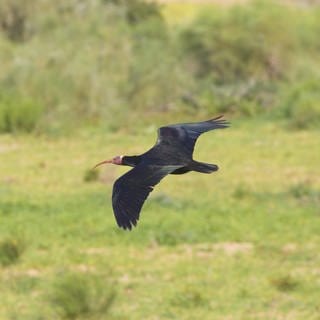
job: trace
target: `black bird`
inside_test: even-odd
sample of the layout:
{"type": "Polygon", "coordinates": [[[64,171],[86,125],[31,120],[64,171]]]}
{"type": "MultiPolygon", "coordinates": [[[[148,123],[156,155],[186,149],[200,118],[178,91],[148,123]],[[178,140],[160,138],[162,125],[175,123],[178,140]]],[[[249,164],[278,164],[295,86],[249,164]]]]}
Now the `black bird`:
{"type": "Polygon", "coordinates": [[[110,163],[134,167],[115,181],[113,188],[112,203],[115,216],[118,226],[122,228],[131,230],[132,226],[136,226],[143,204],[155,185],[159,183],[162,178],[169,174],[183,174],[192,171],[204,173],[211,173],[218,170],[218,165],[200,162],[193,160],[192,156],[197,138],[203,133],[215,129],[226,128],[230,124],[220,116],[207,121],[200,122],[175,124],[162,127],[158,129],[158,138],[155,145],[149,150],[141,155],[133,156],[117,156],[110,160],[106,160],[98,163],[95,167],[105,163],[110,163]]]}

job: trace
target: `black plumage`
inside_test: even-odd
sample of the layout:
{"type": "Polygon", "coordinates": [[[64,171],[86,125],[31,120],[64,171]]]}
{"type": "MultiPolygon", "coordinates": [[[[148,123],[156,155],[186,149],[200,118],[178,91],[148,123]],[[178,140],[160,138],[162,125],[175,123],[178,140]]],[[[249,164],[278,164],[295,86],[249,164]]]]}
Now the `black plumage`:
{"type": "Polygon", "coordinates": [[[168,174],[183,174],[192,171],[204,173],[211,173],[218,170],[218,165],[195,161],[192,157],[196,141],[201,134],[214,129],[225,128],[229,125],[221,116],[210,120],[201,122],[176,124],[165,126],[158,129],[158,138],[155,145],[148,151],[138,156],[118,156],[110,160],[104,161],[98,164],[107,163],[111,163],[130,166],[133,168],[115,181],[113,188],[112,199],[112,203],[115,216],[118,226],[122,228],[131,230],[132,226],[136,226],[140,213],[142,207],[146,199],[155,186],[168,174]]]}

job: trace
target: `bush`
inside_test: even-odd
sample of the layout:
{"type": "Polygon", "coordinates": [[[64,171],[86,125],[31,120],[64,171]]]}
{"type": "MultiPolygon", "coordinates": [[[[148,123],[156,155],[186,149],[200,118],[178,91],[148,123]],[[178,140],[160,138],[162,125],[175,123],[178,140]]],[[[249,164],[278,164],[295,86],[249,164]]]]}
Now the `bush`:
{"type": "Polygon", "coordinates": [[[286,88],[283,100],[279,107],[283,117],[288,119],[290,127],[298,129],[319,128],[320,124],[320,78],[314,77],[314,78],[303,80],[289,88],[286,88]]]}
{"type": "Polygon", "coordinates": [[[122,4],[125,7],[126,11],[126,17],[129,23],[134,24],[140,23],[143,22],[148,19],[161,19],[162,21],[162,17],[159,4],[155,2],[148,2],[140,0],[127,0],[125,1],[113,0],[113,2],[122,4]]]}
{"type": "Polygon", "coordinates": [[[171,298],[171,304],[174,306],[182,308],[203,308],[208,307],[209,303],[208,299],[204,296],[203,292],[198,290],[198,288],[189,285],[179,292],[175,292],[177,293],[171,298]]]}
{"type": "Polygon", "coordinates": [[[220,9],[216,14],[204,12],[184,32],[182,37],[186,51],[193,59],[196,73],[199,77],[210,76],[214,82],[220,85],[234,83],[245,80],[247,82],[252,79],[259,81],[278,78],[284,74],[297,46],[297,38],[294,32],[294,19],[289,19],[292,14],[290,8],[278,5],[269,1],[257,1],[248,6],[236,6],[221,13],[220,9]]]}
{"type": "Polygon", "coordinates": [[[8,266],[17,262],[21,256],[24,251],[25,248],[24,243],[21,239],[9,238],[1,241],[0,242],[0,264],[4,266],[8,266]]]}
{"type": "Polygon", "coordinates": [[[271,285],[281,292],[289,292],[295,290],[300,284],[297,280],[290,275],[283,275],[281,276],[275,277],[271,279],[270,280],[271,285]]]}
{"type": "MultiPolygon", "coordinates": [[[[235,112],[249,117],[261,112],[269,111],[279,106],[278,102],[283,84],[287,82],[297,67],[297,61],[307,58],[311,65],[315,65],[317,61],[311,57],[316,54],[319,42],[315,35],[319,29],[320,24],[316,18],[318,12],[308,11],[303,14],[293,6],[280,5],[279,3],[271,1],[255,1],[247,5],[234,6],[230,9],[203,12],[188,26],[184,30],[181,35],[182,45],[187,56],[186,64],[188,69],[198,80],[198,91],[196,100],[208,110],[213,109],[214,112],[235,112]]],[[[305,108],[311,101],[306,98],[305,106],[300,108],[305,108]]],[[[298,109],[292,113],[299,113],[298,109]]],[[[314,115],[314,110],[309,112],[314,115]]]]}
{"type": "Polygon", "coordinates": [[[90,168],[91,169],[87,169],[84,173],[83,180],[85,182],[90,182],[97,181],[99,177],[99,173],[98,170],[90,168]]]}
{"type": "Polygon", "coordinates": [[[30,37],[32,32],[31,30],[30,21],[29,17],[32,11],[32,4],[26,2],[22,0],[2,0],[0,3],[0,28],[9,39],[14,42],[21,42],[26,40],[30,37]]]}
{"type": "Polygon", "coordinates": [[[43,107],[39,104],[30,98],[23,97],[18,95],[11,94],[11,95],[5,94],[7,95],[0,95],[0,132],[4,132],[9,133],[21,131],[24,132],[29,132],[33,131],[36,127],[42,115],[43,111],[43,107]]]}
{"type": "Polygon", "coordinates": [[[112,285],[108,281],[103,281],[98,276],[72,273],[67,273],[63,275],[60,275],[53,285],[52,291],[50,295],[50,301],[56,309],[58,314],[64,319],[87,319],[91,317],[95,319],[105,319],[110,310],[115,298],[115,291],[112,285]]]}

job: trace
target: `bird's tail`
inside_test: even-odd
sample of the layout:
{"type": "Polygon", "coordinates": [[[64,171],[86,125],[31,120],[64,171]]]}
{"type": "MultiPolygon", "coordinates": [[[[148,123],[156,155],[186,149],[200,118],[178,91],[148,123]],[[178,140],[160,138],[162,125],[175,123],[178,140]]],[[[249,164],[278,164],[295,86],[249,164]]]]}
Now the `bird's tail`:
{"type": "Polygon", "coordinates": [[[217,165],[213,164],[210,164],[201,162],[193,161],[192,165],[190,166],[191,170],[203,173],[207,173],[208,174],[218,170],[219,169],[217,165]]]}

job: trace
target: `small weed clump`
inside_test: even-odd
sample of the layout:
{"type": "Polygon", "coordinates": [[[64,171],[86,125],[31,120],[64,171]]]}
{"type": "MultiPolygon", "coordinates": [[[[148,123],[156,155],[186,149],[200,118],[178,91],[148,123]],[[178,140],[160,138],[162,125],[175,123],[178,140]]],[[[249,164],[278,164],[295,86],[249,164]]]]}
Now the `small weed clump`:
{"type": "Polygon", "coordinates": [[[295,199],[303,203],[307,203],[316,205],[317,207],[320,202],[320,191],[313,187],[313,185],[312,187],[308,181],[304,181],[306,182],[301,182],[294,184],[289,188],[288,193],[291,196],[295,199]]]}
{"type": "Polygon", "coordinates": [[[54,282],[51,294],[50,295],[50,300],[59,315],[64,319],[89,319],[92,317],[95,319],[106,319],[107,314],[110,312],[110,309],[115,300],[116,294],[114,287],[109,281],[105,281],[96,275],[80,274],[72,273],[68,273],[61,276],[54,282]]]}
{"type": "Polygon", "coordinates": [[[307,79],[302,78],[298,83],[290,84],[291,88],[284,88],[283,97],[280,101],[282,116],[288,119],[288,124],[290,128],[297,129],[302,129],[319,128],[320,110],[320,106],[318,102],[320,99],[320,76],[313,75],[310,69],[310,74],[307,79]]]}
{"type": "Polygon", "coordinates": [[[242,199],[246,198],[252,194],[252,193],[248,188],[247,186],[242,185],[238,185],[234,190],[232,196],[237,199],[242,199]]]}
{"type": "Polygon", "coordinates": [[[289,194],[293,196],[293,197],[297,199],[301,199],[306,197],[310,197],[312,194],[312,190],[309,184],[304,182],[296,184],[295,184],[290,187],[289,190],[289,194]]]}
{"type": "Polygon", "coordinates": [[[182,243],[192,243],[195,241],[196,237],[194,233],[192,231],[188,232],[182,232],[184,233],[179,232],[167,231],[163,230],[159,230],[155,235],[154,238],[155,242],[160,245],[165,246],[175,246],[182,243]]]}
{"type": "Polygon", "coordinates": [[[270,282],[276,289],[283,292],[287,292],[295,290],[299,284],[299,282],[290,275],[283,275],[285,276],[281,276],[274,278],[271,279],[270,282]]]}
{"type": "Polygon", "coordinates": [[[17,262],[20,258],[25,249],[25,245],[23,241],[21,239],[9,238],[1,241],[0,242],[0,264],[4,266],[8,266],[17,262]]]}
{"type": "Polygon", "coordinates": [[[89,169],[87,170],[86,170],[83,177],[83,181],[86,182],[90,182],[97,181],[99,177],[99,173],[98,170],[93,169],[89,169]]]}
{"type": "Polygon", "coordinates": [[[179,307],[188,308],[203,307],[209,304],[209,300],[204,297],[202,292],[201,292],[195,288],[189,286],[180,292],[177,293],[171,300],[171,305],[179,307]]]}
{"type": "Polygon", "coordinates": [[[12,93],[13,94],[0,95],[0,132],[11,133],[20,131],[23,132],[30,132],[34,131],[42,115],[43,107],[38,103],[34,101],[30,98],[17,95],[12,93]]]}

